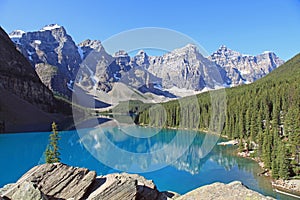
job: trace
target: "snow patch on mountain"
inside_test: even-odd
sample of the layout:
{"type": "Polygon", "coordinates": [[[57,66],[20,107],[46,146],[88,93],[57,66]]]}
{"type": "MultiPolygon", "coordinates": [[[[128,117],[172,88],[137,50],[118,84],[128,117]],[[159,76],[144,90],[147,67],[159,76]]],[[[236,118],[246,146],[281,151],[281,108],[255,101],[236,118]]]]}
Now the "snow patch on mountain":
{"type": "Polygon", "coordinates": [[[50,31],[54,29],[58,29],[62,27],[61,26],[57,24],[49,24],[51,25],[47,25],[43,27],[40,31],[50,31]]]}
{"type": "Polygon", "coordinates": [[[16,30],[12,32],[9,34],[10,39],[11,38],[20,38],[24,35],[23,34],[27,33],[25,31],[21,30],[16,30]]]}
{"type": "Polygon", "coordinates": [[[78,52],[82,60],[84,59],[84,53],[81,47],[78,46],[78,52]]]}

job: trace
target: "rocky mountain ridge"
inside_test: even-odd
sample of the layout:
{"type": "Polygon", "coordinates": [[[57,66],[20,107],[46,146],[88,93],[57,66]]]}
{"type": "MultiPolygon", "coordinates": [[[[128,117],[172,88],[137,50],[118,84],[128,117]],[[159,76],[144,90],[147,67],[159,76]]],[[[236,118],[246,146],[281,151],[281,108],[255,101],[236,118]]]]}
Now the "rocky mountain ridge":
{"type": "Polygon", "coordinates": [[[29,60],[36,70],[40,78],[48,88],[57,93],[70,97],[72,92],[74,83],[77,84],[87,92],[95,90],[102,91],[108,93],[113,90],[115,83],[120,82],[140,92],[142,95],[147,93],[159,96],[170,98],[185,96],[185,94],[178,95],[178,91],[182,90],[197,91],[199,92],[222,87],[232,87],[237,85],[250,83],[264,76],[282,64],[284,62],[272,52],[266,53],[256,56],[246,56],[222,46],[217,51],[207,58],[200,53],[196,46],[192,44],[188,44],[184,47],[172,51],[161,56],[149,56],[145,51],[141,50],[135,56],[130,57],[127,52],[121,50],[110,56],[105,50],[100,41],[94,40],[86,40],[76,45],[71,36],[67,34],[65,28],[56,24],[44,26],[40,31],[26,32],[18,30],[11,33],[10,37],[17,47],[22,53],[29,60]]]}
{"type": "Polygon", "coordinates": [[[235,86],[237,85],[251,83],[258,79],[259,79],[265,76],[276,68],[284,63],[284,61],[277,57],[275,53],[271,52],[263,52],[262,54],[255,56],[248,55],[244,55],[238,52],[232,50],[223,45],[219,49],[210,56],[209,55],[209,59],[214,62],[220,66],[226,71],[226,75],[231,81],[231,86],[235,86]]]}

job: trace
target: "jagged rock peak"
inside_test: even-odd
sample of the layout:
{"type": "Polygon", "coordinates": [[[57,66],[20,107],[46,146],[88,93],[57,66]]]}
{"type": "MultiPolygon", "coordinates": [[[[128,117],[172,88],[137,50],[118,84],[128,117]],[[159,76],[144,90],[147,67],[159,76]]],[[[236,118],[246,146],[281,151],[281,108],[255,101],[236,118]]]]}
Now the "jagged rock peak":
{"type": "Polygon", "coordinates": [[[142,49],[141,51],[140,49],[136,55],[147,55],[146,52],[142,49]]]}
{"type": "Polygon", "coordinates": [[[94,50],[99,51],[102,49],[103,49],[103,47],[101,41],[97,40],[92,40],[89,39],[85,40],[77,45],[80,47],[88,47],[94,50]]]}
{"type": "Polygon", "coordinates": [[[140,66],[146,67],[147,68],[149,64],[149,57],[145,51],[143,50],[139,50],[139,52],[134,56],[133,60],[135,60],[136,64],[140,66]]]}
{"type": "Polygon", "coordinates": [[[269,51],[265,51],[261,54],[268,54],[273,53],[275,52],[269,51]]]}
{"type": "Polygon", "coordinates": [[[215,52],[214,51],[213,55],[221,55],[227,57],[235,57],[242,56],[242,54],[236,51],[230,49],[226,46],[225,45],[221,45],[219,49],[215,52]]]}
{"type": "Polygon", "coordinates": [[[120,50],[114,54],[114,57],[128,57],[128,53],[127,52],[123,50],[120,50]]]}
{"type": "Polygon", "coordinates": [[[196,53],[194,52],[199,52],[198,49],[198,47],[194,44],[188,43],[190,44],[188,44],[185,46],[181,48],[176,49],[171,52],[176,53],[185,53],[192,52],[196,53]]]}
{"type": "Polygon", "coordinates": [[[57,24],[51,24],[49,25],[44,26],[41,30],[40,28],[40,31],[46,31],[51,30],[49,31],[56,29],[60,29],[64,27],[57,24]]]}
{"type": "Polygon", "coordinates": [[[266,51],[262,52],[260,55],[257,56],[269,56],[273,57],[277,59],[281,59],[272,51],[266,51]]]}
{"type": "Polygon", "coordinates": [[[21,30],[15,30],[13,31],[9,34],[10,39],[11,38],[21,38],[24,33],[25,35],[25,31],[21,30]]]}
{"type": "Polygon", "coordinates": [[[94,49],[100,47],[100,46],[102,47],[101,41],[97,40],[93,40],[87,39],[82,42],[77,45],[80,46],[88,46],[94,49]]]}

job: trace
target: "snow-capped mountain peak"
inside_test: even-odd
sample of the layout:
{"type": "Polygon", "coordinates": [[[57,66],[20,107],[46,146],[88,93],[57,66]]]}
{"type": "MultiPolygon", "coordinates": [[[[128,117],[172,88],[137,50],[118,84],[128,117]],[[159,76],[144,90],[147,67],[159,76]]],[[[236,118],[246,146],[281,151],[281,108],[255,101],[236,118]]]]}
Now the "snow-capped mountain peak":
{"type": "Polygon", "coordinates": [[[235,57],[242,56],[242,54],[236,51],[229,49],[227,46],[223,45],[217,50],[217,51],[212,54],[214,55],[218,55],[222,57],[232,58],[235,57]]]}
{"type": "Polygon", "coordinates": [[[143,55],[147,53],[142,49],[141,51],[140,49],[136,55],[143,55]]]}
{"type": "Polygon", "coordinates": [[[272,51],[265,51],[261,54],[267,54],[274,53],[272,51]]]}
{"type": "Polygon", "coordinates": [[[52,24],[44,26],[41,30],[40,28],[40,31],[44,31],[51,30],[49,31],[56,29],[62,28],[63,27],[57,24],[52,24]]]}
{"type": "Polygon", "coordinates": [[[194,52],[198,52],[198,49],[196,45],[190,43],[185,46],[181,48],[176,49],[171,52],[175,53],[181,53],[194,52]]]}
{"type": "Polygon", "coordinates": [[[24,33],[25,35],[25,31],[21,30],[15,30],[9,34],[9,37],[12,38],[21,38],[24,33]]]}

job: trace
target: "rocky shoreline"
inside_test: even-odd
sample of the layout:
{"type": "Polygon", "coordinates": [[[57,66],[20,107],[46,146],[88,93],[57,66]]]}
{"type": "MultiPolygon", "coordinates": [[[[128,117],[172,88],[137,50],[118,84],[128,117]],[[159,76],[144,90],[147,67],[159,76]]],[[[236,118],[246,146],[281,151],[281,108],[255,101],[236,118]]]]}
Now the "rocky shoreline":
{"type": "Polygon", "coordinates": [[[280,179],[278,180],[274,180],[272,181],[272,185],[276,190],[276,192],[283,193],[287,193],[287,195],[296,196],[298,197],[296,198],[300,198],[300,180],[284,180],[280,179]]]}
{"type": "Polygon", "coordinates": [[[166,192],[159,191],[154,183],[137,174],[117,173],[100,176],[97,176],[95,171],[91,171],[85,168],[74,167],[59,163],[53,164],[46,164],[35,166],[21,177],[16,183],[9,184],[0,189],[0,200],[20,200],[18,199],[27,200],[79,200],[83,199],[92,200],[103,200],[107,199],[112,200],[126,200],[130,199],[143,200],[167,200],[176,199],[180,200],[187,199],[193,199],[197,200],[206,199],[228,199],[232,200],[247,199],[274,199],[262,195],[245,187],[241,182],[236,181],[228,184],[216,183],[198,188],[184,195],[180,195],[174,192],[164,191],[166,192]]]}
{"type": "MultiPolygon", "coordinates": [[[[300,180],[284,180],[280,179],[278,180],[270,179],[272,180],[271,182],[272,186],[276,192],[291,196],[298,198],[300,198],[300,180]]],[[[265,168],[264,163],[259,158],[255,157],[256,158],[251,157],[251,152],[237,152],[237,155],[241,157],[246,158],[253,160],[258,163],[258,165],[264,170],[257,175],[261,176],[266,176],[272,178],[269,170],[265,168]]]]}

